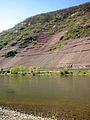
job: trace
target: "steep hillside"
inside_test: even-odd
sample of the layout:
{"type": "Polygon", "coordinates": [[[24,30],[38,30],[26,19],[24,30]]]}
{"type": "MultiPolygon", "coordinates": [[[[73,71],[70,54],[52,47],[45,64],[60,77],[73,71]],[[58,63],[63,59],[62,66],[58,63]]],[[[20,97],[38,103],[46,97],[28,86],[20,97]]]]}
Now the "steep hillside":
{"type": "Polygon", "coordinates": [[[13,28],[8,30],[1,33],[0,34],[0,68],[2,68],[6,69],[16,65],[22,64],[28,67],[29,66],[38,66],[42,68],[50,69],[53,68],[53,69],[63,67],[83,68],[87,68],[90,67],[90,16],[90,2],[85,4],[57,11],[44,14],[37,15],[29,18],[18,24],[13,28]]]}

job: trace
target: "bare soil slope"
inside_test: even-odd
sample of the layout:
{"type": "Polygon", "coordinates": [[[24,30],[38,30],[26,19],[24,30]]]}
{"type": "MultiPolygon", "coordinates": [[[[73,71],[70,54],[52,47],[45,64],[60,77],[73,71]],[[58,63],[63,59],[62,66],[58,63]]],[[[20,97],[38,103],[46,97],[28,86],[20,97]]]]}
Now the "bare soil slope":
{"type": "MultiPolygon", "coordinates": [[[[62,48],[52,49],[54,45],[56,45],[59,41],[60,43],[60,39],[64,34],[64,32],[61,32],[54,35],[46,35],[42,34],[38,37],[38,41],[37,44],[35,44],[29,45],[29,46],[19,50],[17,55],[14,57],[9,57],[7,58],[3,56],[0,57],[0,68],[7,69],[16,65],[21,65],[21,64],[26,66],[27,67],[33,66],[42,68],[43,69],[49,69],[66,68],[76,68],[74,69],[81,68],[89,68],[90,66],[90,37],[74,39],[74,40],[69,41],[67,45],[66,45],[62,48]]],[[[3,50],[3,48],[1,52],[2,54],[3,50]]],[[[4,50],[5,52],[5,49],[4,50]]]]}

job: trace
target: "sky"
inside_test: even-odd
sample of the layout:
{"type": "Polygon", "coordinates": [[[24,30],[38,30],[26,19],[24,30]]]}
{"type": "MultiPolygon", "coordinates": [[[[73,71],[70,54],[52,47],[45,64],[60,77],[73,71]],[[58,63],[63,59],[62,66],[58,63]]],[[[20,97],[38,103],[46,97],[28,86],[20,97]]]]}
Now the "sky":
{"type": "Polygon", "coordinates": [[[27,18],[31,16],[33,16],[37,14],[53,11],[60,9],[66,8],[72,6],[78,5],[83,3],[90,2],[90,0],[0,0],[0,32],[4,30],[8,29],[15,26],[18,22],[19,23],[27,18]]]}

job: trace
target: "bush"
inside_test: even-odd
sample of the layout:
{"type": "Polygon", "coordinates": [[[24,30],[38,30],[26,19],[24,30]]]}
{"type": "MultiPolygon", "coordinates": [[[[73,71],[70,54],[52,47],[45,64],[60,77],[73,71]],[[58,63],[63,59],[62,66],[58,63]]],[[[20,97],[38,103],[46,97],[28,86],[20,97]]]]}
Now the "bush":
{"type": "Polygon", "coordinates": [[[79,30],[78,26],[72,26],[69,30],[67,34],[68,35],[68,39],[72,39],[76,38],[79,34],[79,30]]]}
{"type": "Polygon", "coordinates": [[[64,72],[62,71],[59,73],[62,75],[64,75],[64,72]]]}
{"type": "Polygon", "coordinates": [[[17,43],[18,42],[13,42],[11,45],[12,47],[16,45],[17,43]]]}
{"type": "Polygon", "coordinates": [[[28,46],[29,44],[37,41],[37,36],[33,36],[26,38],[20,41],[19,46],[19,48],[24,48],[28,46]]]}
{"type": "Polygon", "coordinates": [[[17,53],[17,51],[12,50],[8,52],[5,54],[5,57],[14,57],[17,53]]]}
{"type": "Polygon", "coordinates": [[[69,72],[68,70],[64,70],[64,74],[66,75],[70,73],[69,72]]]}
{"type": "Polygon", "coordinates": [[[13,74],[24,74],[22,75],[26,74],[26,70],[25,66],[21,65],[20,66],[16,66],[10,69],[10,73],[13,74]]]}
{"type": "Polygon", "coordinates": [[[62,75],[67,75],[71,74],[68,70],[64,70],[59,73],[62,75]]]}
{"type": "Polygon", "coordinates": [[[30,67],[29,69],[29,73],[33,74],[33,75],[41,73],[40,72],[40,68],[36,67],[30,67]]]}

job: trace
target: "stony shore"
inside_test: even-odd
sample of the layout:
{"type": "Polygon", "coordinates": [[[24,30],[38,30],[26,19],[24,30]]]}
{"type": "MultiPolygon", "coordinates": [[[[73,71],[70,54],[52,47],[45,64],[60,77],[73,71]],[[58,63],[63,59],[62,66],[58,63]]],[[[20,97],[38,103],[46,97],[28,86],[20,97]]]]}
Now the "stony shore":
{"type": "Polygon", "coordinates": [[[57,120],[53,118],[54,119],[48,118],[43,118],[38,116],[34,116],[31,114],[27,114],[21,113],[13,110],[7,109],[3,109],[5,108],[0,107],[0,120],[57,120]]]}

